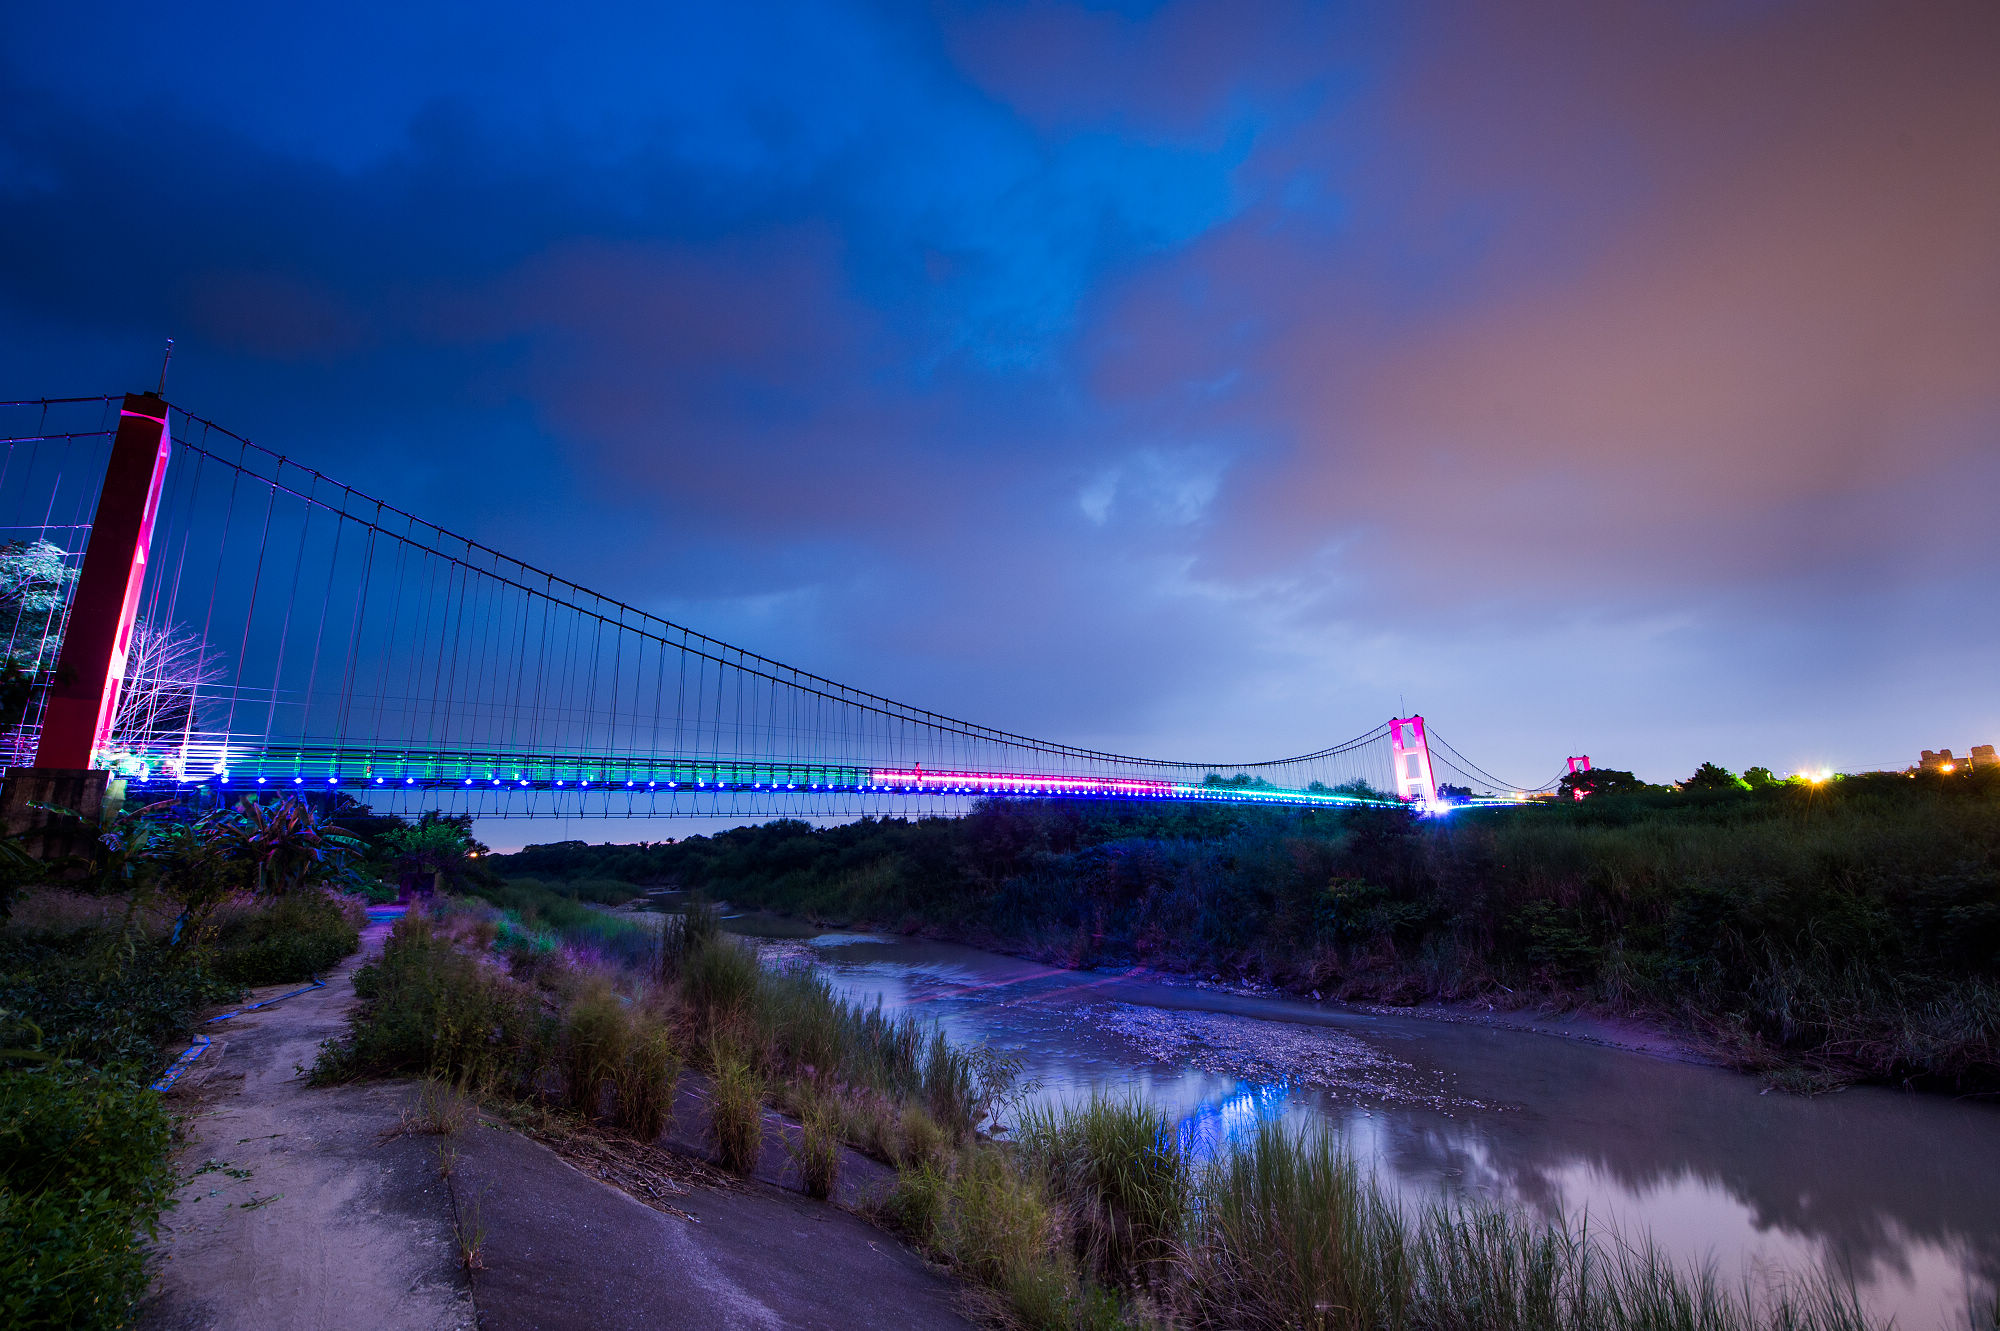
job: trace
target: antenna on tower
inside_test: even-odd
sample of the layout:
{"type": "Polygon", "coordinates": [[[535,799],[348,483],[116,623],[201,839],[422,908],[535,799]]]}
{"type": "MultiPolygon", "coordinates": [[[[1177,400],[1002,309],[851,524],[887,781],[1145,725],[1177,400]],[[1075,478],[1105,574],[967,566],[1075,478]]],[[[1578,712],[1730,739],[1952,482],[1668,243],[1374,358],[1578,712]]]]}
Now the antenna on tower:
{"type": "Polygon", "coordinates": [[[165,392],[168,366],[173,352],[174,342],[172,338],[168,338],[165,343],[165,347],[162,364],[157,395],[163,397],[165,392]]]}

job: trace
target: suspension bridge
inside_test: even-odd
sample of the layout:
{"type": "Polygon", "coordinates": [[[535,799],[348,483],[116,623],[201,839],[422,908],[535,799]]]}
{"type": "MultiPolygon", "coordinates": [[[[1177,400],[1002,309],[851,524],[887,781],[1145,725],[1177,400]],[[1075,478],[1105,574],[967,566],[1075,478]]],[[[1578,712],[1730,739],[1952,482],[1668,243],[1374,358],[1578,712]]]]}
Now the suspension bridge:
{"type": "Polygon", "coordinates": [[[1475,766],[1417,716],[1393,718],[1350,740],[1277,760],[1199,761],[1115,754],[987,727],[844,685],[684,627],[421,519],[150,394],[0,402],[0,636],[5,636],[0,739],[11,774],[103,772],[140,792],[344,791],[385,809],[435,808],[484,816],[843,816],[951,813],[991,796],[1317,805],[1436,801],[1441,782],[1493,799],[1553,788],[1509,786],[1475,766]]]}

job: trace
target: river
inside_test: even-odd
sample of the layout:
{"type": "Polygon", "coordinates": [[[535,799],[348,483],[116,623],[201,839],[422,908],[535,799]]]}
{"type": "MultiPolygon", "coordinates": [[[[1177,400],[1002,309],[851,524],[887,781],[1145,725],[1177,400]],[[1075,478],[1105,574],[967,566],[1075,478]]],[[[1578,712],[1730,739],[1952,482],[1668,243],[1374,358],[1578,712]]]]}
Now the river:
{"type": "Polygon", "coordinates": [[[949,943],[851,933],[824,933],[745,916],[730,927],[764,938],[769,951],[815,960],[842,993],[934,1017],[951,1036],[1020,1057],[1029,1100],[1065,1104],[1099,1092],[1139,1095],[1173,1113],[1202,1151],[1265,1119],[1336,1124],[1351,1149],[1406,1195],[1464,1196],[1587,1219],[1592,1231],[1650,1238],[1684,1263],[1712,1262],[1724,1280],[1762,1282],[1827,1266],[1851,1274],[1866,1306],[1904,1329],[1965,1326],[1969,1299],[1990,1297],[2000,1270],[2000,1106],[1878,1088],[1857,1088],[1813,1099],[1763,1090],[1755,1079],[1716,1068],[1534,1032],[1371,1013],[1287,998],[1252,996],[1147,973],[1067,971],[949,943]]]}

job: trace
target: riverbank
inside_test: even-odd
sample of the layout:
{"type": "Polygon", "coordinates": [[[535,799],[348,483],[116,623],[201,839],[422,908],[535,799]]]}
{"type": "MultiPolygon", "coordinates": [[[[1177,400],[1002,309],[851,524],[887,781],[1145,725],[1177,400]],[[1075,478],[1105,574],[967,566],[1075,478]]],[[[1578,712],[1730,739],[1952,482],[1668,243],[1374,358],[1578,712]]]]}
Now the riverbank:
{"type": "Polygon", "coordinates": [[[1079,969],[1133,965],[1262,984],[1364,1005],[1576,1010],[1667,1031],[1683,1046],[1802,1090],[1870,1080],[1975,1095],[2000,1086],[2000,775],[1858,777],[1828,786],[1604,796],[1554,807],[1467,809],[1428,819],[1396,807],[1303,811],[1057,801],[985,801],[963,819],[869,820],[817,829],[793,820],[645,847],[550,845],[493,860],[492,871],[555,883],[611,879],[691,890],[821,921],[876,921],[901,933],[929,931],[1079,969]]]}
{"type": "Polygon", "coordinates": [[[299,1075],[326,1042],[346,1035],[355,1006],[354,974],[379,959],[388,926],[378,924],[325,987],[232,1022],[176,1088],[171,1103],[186,1116],[179,1194],[156,1247],[157,1283],[138,1324],[147,1331],[364,1325],[390,1331],[641,1328],[910,1326],[965,1331],[961,1290],[857,1213],[889,1172],[857,1156],[848,1163],[845,1206],[803,1198],[783,1145],[797,1125],[767,1112],[769,1148],[746,1176],[732,1179],[709,1165],[700,1138],[707,1111],[705,1086],[690,1080],[655,1147],[540,1121],[534,1136],[420,1081],[395,1080],[312,1087],[299,1075]]]}

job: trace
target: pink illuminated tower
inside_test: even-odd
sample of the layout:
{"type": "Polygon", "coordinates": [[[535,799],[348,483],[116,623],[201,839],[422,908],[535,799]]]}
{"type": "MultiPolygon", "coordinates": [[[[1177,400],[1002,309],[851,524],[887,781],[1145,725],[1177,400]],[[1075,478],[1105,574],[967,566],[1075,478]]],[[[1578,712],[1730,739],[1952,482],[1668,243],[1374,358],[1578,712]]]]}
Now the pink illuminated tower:
{"type": "MultiPolygon", "coordinates": [[[[1571,756],[1567,758],[1568,770],[1568,776],[1591,771],[1591,758],[1585,754],[1581,756],[1571,756]]],[[[1585,797],[1585,791],[1575,788],[1572,792],[1574,799],[1580,801],[1585,797]]]]}
{"type": "Polygon", "coordinates": [[[1436,794],[1424,720],[1420,715],[1406,718],[1394,718],[1390,721],[1394,770],[1397,796],[1405,800],[1414,800],[1427,805],[1435,802],[1436,794]]]}

